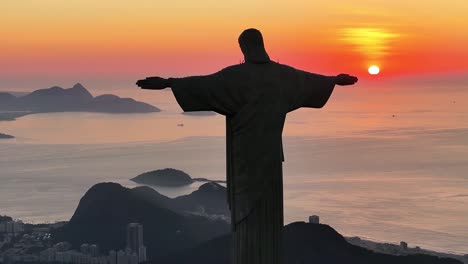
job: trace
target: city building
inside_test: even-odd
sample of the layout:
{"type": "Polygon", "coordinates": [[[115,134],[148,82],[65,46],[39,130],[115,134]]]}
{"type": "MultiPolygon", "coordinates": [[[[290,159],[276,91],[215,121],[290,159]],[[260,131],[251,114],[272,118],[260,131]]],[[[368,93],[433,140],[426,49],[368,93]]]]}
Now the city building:
{"type": "Polygon", "coordinates": [[[143,245],[143,227],[141,224],[137,223],[129,223],[127,227],[127,248],[131,249],[132,252],[138,252],[139,248],[143,245]]]}
{"type": "Polygon", "coordinates": [[[137,254],[136,253],[132,253],[129,257],[129,264],[138,264],[139,262],[139,258],[137,254]]]}
{"type": "Polygon", "coordinates": [[[48,248],[40,253],[40,262],[46,262],[50,263],[56,261],[56,256],[57,250],[54,248],[48,248]]]}
{"type": "Polygon", "coordinates": [[[129,260],[128,256],[125,251],[121,250],[120,249],[117,253],[117,264],[128,264],[129,260]]]}
{"type": "Polygon", "coordinates": [[[146,248],[143,243],[143,227],[141,224],[137,223],[130,223],[127,227],[127,255],[131,256],[134,252],[138,259],[138,263],[143,262],[147,260],[146,253],[146,248]]]}
{"type": "Polygon", "coordinates": [[[309,223],[314,224],[318,224],[320,223],[319,218],[319,216],[315,215],[311,215],[313,216],[309,216],[309,223]]]}
{"type": "Polygon", "coordinates": [[[0,233],[15,234],[19,234],[24,232],[24,223],[21,221],[10,221],[6,222],[0,223],[0,233]]]}
{"type": "Polygon", "coordinates": [[[98,257],[99,255],[99,246],[95,244],[93,244],[89,246],[89,254],[93,257],[98,257]]]}
{"type": "Polygon", "coordinates": [[[402,241],[400,243],[400,249],[403,250],[408,250],[408,244],[406,242],[402,241]]]}
{"type": "Polygon", "coordinates": [[[141,246],[139,249],[138,256],[139,262],[145,262],[147,259],[146,247],[145,246],[141,246]]]}
{"type": "Polygon", "coordinates": [[[78,249],[72,249],[71,243],[65,242],[60,242],[54,245],[51,244],[49,233],[35,232],[31,229],[26,233],[13,233],[24,231],[23,223],[18,221],[16,222],[11,221],[3,223],[2,227],[4,231],[1,236],[4,240],[0,242],[0,246],[15,241],[13,245],[0,253],[0,264],[31,263],[53,263],[76,264],[136,264],[147,261],[147,255],[146,248],[143,244],[143,225],[136,223],[132,223],[127,226],[127,247],[118,251],[111,250],[108,255],[100,255],[99,245],[83,243],[78,249]],[[32,253],[30,248],[36,248],[40,250],[32,253]]]}
{"type": "Polygon", "coordinates": [[[108,263],[111,264],[117,264],[117,255],[116,251],[112,250],[110,252],[109,250],[108,263]]]}
{"type": "Polygon", "coordinates": [[[80,247],[80,251],[81,253],[86,255],[89,254],[90,248],[88,244],[82,244],[80,247]]]}
{"type": "Polygon", "coordinates": [[[60,242],[56,244],[55,243],[54,248],[55,248],[57,252],[63,252],[67,251],[71,248],[71,244],[68,242],[60,242]]]}

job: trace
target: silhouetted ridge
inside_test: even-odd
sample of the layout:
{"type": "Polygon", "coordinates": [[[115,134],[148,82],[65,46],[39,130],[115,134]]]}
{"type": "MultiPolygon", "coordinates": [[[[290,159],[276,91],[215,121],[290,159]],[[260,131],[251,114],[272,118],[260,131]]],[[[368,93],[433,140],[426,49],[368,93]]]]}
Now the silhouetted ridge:
{"type": "Polygon", "coordinates": [[[78,82],[79,83],[77,83],[74,85],[73,85],[72,89],[75,89],[86,90],[86,89],[82,84],[78,82]]]}
{"type": "MultiPolygon", "coordinates": [[[[328,225],[316,224],[310,224],[302,222],[296,222],[285,226],[283,230],[284,240],[284,264],[309,263],[332,264],[396,264],[462,264],[458,261],[453,259],[444,259],[436,257],[423,255],[395,256],[377,253],[349,244],[341,235],[328,225]]],[[[180,264],[184,263],[205,264],[229,263],[230,245],[230,235],[224,235],[203,243],[193,248],[155,260],[153,263],[180,264]]]]}
{"type": "Polygon", "coordinates": [[[8,93],[2,92],[0,92],[0,105],[1,103],[0,108],[1,110],[4,106],[3,104],[9,104],[13,103],[16,98],[14,95],[8,93]]]}
{"type": "Polygon", "coordinates": [[[105,251],[112,249],[123,249],[125,245],[126,233],[126,224],[133,222],[138,222],[144,225],[144,241],[148,248],[149,257],[159,256],[194,246],[204,241],[229,232],[229,228],[226,222],[211,220],[205,217],[181,214],[167,208],[159,201],[152,198],[158,197],[166,199],[157,193],[142,187],[132,190],[115,183],[100,183],[89,189],[81,199],[73,216],[65,226],[54,233],[53,237],[57,241],[70,241],[75,248],[84,243],[97,243],[105,251]]]}
{"type": "Polygon", "coordinates": [[[209,182],[204,184],[199,187],[198,191],[194,191],[196,192],[205,193],[222,193],[223,196],[227,188],[215,182],[209,182]]]}
{"type": "Polygon", "coordinates": [[[69,92],[73,95],[82,97],[86,99],[87,100],[93,99],[93,97],[92,95],[84,86],[79,83],[76,83],[70,90],[69,88],[69,92]]]}
{"type": "Polygon", "coordinates": [[[442,259],[435,257],[423,255],[397,256],[375,253],[369,250],[349,244],[338,232],[328,225],[316,224],[310,224],[303,222],[296,222],[288,225],[284,228],[284,241],[285,263],[361,263],[392,264],[396,263],[407,264],[431,264],[454,263],[460,263],[459,261],[451,259],[442,259]]]}
{"type": "Polygon", "coordinates": [[[229,222],[230,220],[230,212],[228,208],[226,197],[226,188],[216,183],[211,182],[201,185],[198,189],[187,195],[183,195],[178,197],[172,198],[167,197],[159,193],[153,189],[145,186],[141,187],[137,187],[131,190],[133,193],[141,198],[146,200],[159,206],[164,207],[178,213],[185,214],[198,215],[214,219],[220,219],[229,222]]]}
{"type": "Polygon", "coordinates": [[[185,211],[213,217],[217,216],[230,222],[230,213],[227,202],[227,193],[226,187],[214,182],[209,182],[200,186],[198,190],[195,191],[188,195],[185,195],[174,198],[174,207],[181,211],[185,211]]]}
{"type": "Polygon", "coordinates": [[[149,187],[145,186],[141,186],[130,189],[133,193],[141,198],[156,204],[162,207],[164,207],[170,209],[174,211],[178,211],[173,209],[172,206],[172,199],[168,197],[161,194],[155,190],[149,187]]]}
{"type": "Polygon", "coordinates": [[[150,112],[155,112],[160,110],[149,104],[141,102],[138,102],[131,98],[122,98],[115,95],[109,94],[104,94],[106,95],[101,95],[94,98],[92,106],[92,110],[99,112],[112,112],[116,113],[137,112],[143,113],[150,112]]]}
{"type": "Polygon", "coordinates": [[[13,218],[9,216],[5,215],[0,215],[0,223],[2,222],[6,222],[13,221],[13,218]]]}
{"type": "Polygon", "coordinates": [[[95,97],[95,101],[97,102],[102,101],[100,102],[104,102],[108,101],[106,102],[117,100],[121,98],[115,95],[109,94],[102,94],[104,95],[100,95],[95,97]]]}

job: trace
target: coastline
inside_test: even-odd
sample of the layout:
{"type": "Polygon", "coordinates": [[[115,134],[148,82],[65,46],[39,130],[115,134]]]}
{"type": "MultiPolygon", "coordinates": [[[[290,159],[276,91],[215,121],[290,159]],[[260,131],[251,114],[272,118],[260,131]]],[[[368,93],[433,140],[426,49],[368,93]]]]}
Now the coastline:
{"type": "MultiPolygon", "coordinates": [[[[350,244],[370,250],[373,252],[386,254],[391,255],[400,256],[420,254],[434,256],[442,258],[451,258],[456,259],[460,261],[465,264],[468,264],[468,253],[465,254],[460,252],[448,252],[425,249],[418,246],[412,246],[403,241],[399,245],[392,242],[371,240],[373,238],[361,238],[357,236],[344,236],[345,240],[350,244]]],[[[64,225],[69,221],[60,221],[41,223],[36,223],[24,221],[20,219],[13,218],[13,221],[21,223],[28,226],[38,226],[42,227],[47,226],[51,227],[53,229],[64,225]]]]}
{"type": "Polygon", "coordinates": [[[432,250],[419,247],[420,246],[412,246],[402,240],[399,245],[392,242],[380,241],[376,241],[371,238],[365,238],[365,239],[355,236],[352,237],[345,237],[348,243],[357,246],[365,248],[375,252],[398,256],[403,255],[421,254],[435,256],[443,258],[453,258],[458,260],[466,264],[468,264],[468,253],[457,252],[449,251],[448,252],[432,250]]]}

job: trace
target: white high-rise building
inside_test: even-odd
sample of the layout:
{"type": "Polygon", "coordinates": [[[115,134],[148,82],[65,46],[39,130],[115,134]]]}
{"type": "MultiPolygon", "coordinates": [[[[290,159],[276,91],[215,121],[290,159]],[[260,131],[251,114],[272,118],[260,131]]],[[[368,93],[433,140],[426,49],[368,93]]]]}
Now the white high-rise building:
{"type": "Polygon", "coordinates": [[[141,224],[137,223],[129,223],[127,227],[127,248],[130,248],[132,252],[136,252],[137,253],[140,246],[143,246],[143,227],[141,224]]]}
{"type": "Polygon", "coordinates": [[[144,246],[140,246],[139,250],[138,255],[139,262],[145,262],[147,259],[146,247],[144,246]]]}
{"type": "Polygon", "coordinates": [[[127,249],[130,251],[128,255],[132,255],[134,253],[138,258],[138,263],[143,262],[147,260],[146,247],[144,246],[143,239],[143,227],[141,224],[137,223],[130,223],[127,227],[127,249]]]}

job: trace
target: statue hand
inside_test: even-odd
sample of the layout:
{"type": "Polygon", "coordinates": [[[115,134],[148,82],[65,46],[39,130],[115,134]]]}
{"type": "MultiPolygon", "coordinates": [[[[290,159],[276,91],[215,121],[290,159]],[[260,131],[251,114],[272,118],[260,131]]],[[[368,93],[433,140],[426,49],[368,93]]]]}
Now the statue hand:
{"type": "Polygon", "coordinates": [[[355,84],[358,80],[358,78],[357,77],[346,74],[340,74],[334,77],[335,81],[335,84],[343,86],[347,85],[351,85],[355,84]]]}
{"type": "Polygon", "coordinates": [[[140,80],[138,80],[135,84],[143,89],[160,90],[169,87],[169,82],[167,79],[159,77],[147,77],[147,78],[140,80]]]}

